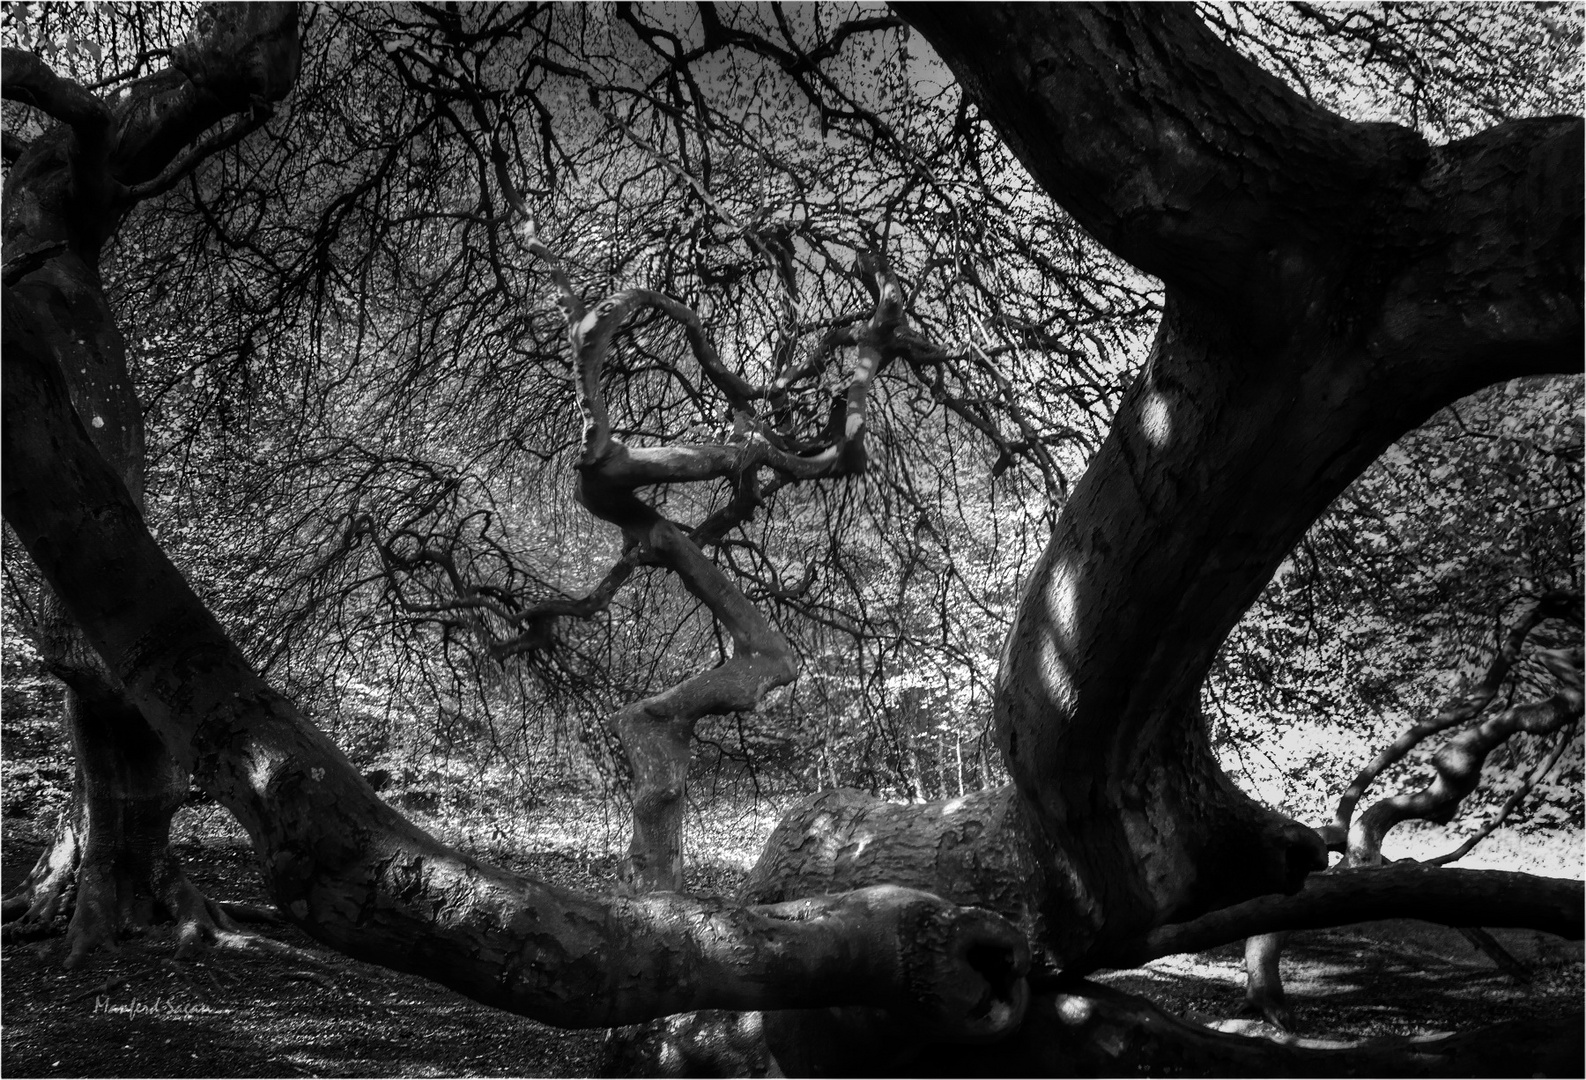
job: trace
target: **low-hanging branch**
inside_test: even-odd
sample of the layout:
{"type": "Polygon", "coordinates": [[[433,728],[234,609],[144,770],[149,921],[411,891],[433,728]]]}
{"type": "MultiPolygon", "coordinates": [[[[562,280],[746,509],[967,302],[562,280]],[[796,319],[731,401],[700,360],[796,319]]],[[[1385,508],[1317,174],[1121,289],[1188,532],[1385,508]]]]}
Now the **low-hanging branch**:
{"type": "Polygon", "coordinates": [[[1477,832],[1468,837],[1455,848],[1439,856],[1421,860],[1421,864],[1427,866],[1444,866],[1460,860],[1500,827],[1517,806],[1525,799],[1539,782],[1550,773],[1572,743],[1571,734],[1574,729],[1572,725],[1556,735],[1553,748],[1546,758],[1531,772],[1517,789],[1511,793],[1500,808],[1490,816],[1477,832]]]}
{"type": "Polygon", "coordinates": [[[1549,878],[1520,873],[1440,868],[1404,861],[1387,866],[1347,869],[1309,877],[1301,891],[1291,896],[1264,896],[1215,911],[1192,921],[1160,926],[1106,959],[1105,967],[1137,967],[1159,957],[1209,949],[1254,935],[1290,930],[1325,928],[1355,922],[1394,918],[1415,918],[1456,927],[1524,927],[1579,940],[1586,922],[1586,886],[1578,880],[1549,878]]]}

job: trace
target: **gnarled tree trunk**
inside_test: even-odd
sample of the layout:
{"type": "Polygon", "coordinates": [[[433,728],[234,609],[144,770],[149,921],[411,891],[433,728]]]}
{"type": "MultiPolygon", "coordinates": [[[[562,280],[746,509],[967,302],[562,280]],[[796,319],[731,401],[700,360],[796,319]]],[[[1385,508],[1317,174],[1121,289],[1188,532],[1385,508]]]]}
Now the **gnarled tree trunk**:
{"type": "Polygon", "coordinates": [[[202,785],[233,812],[254,843],[271,897],[286,916],[318,940],[353,956],[432,978],[485,1003],[567,1026],[610,1026],[702,1008],[758,1009],[843,1004],[902,1009],[971,1039],[991,1039],[1017,1026],[1026,1002],[1027,951],[1019,932],[990,913],[961,909],[922,892],[887,886],[755,909],[661,893],[637,898],[589,898],[481,863],[436,841],[383,804],[339,750],[254,672],[151,538],[121,484],[95,451],[68,404],[64,382],[41,348],[40,315],[15,302],[4,293],[4,511],[8,521],[147,721],[202,785]]]}
{"type": "MultiPolygon", "coordinates": [[[[932,888],[1006,907],[1038,941],[1043,962],[1069,973],[1047,984],[1025,1029],[1036,1053],[1012,1041],[976,1050],[977,1069],[1102,1068],[1274,1069],[1270,1047],[1163,1026],[1150,1011],[1070,981],[1073,972],[1130,959],[1160,929],[1266,893],[1296,892],[1326,854],[1319,836],[1240,795],[1215,766],[1199,711],[1200,686],[1220,642],[1309,523],[1392,439],[1450,400],[1496,378],[1577,369],[1581,346],[1581,122],[1567,118],[1513,123],[1439,149],[1398,127],[1351,124],[1299,98],[1215,40],[1187,8],[938,6],[907,11],[1045,189],[1115,252],[1163,280],[1168,300],[1159,337],[1108,438],[1070,500],[1023,597],[997,689],[997,734],[1015,783],[1001,794],[884,814],[839,804],[832,828],[866,834],[875,851],[785,859],[789,874],[826,863],[885,880],[929,850],[932,888]]],[[[1000,918],[892,885],[750,909],[662,894],[595,901],[507,874],[444,847],[383,806],[327,739],[255,675],[151,540],[136,509],[73,415],[48,343],[69,326],[7,289],[4,298],[4,514],[153,731],[250,832],[272,893],[288,917],[333,948],[440,980],[482,1001],[566,1025],[610,1025],[695,1008],[832,1009],[826,1031],[856,1024],[890,1049],[929,1051],[942,1035],[990,1042],[1019,1026],[1027,1004],[1025,935],[1000,918]]],[[[284,71],[278,55],[255,49],[227,67],[243,82],[284,71]]],[[[1401,1044],[1364,1066],[1379,1072],[1425,1067],[1401,1044]]],[[[1337,1071],[1337,1051],[1300,1047],[1304,1068],[1337,1071]]],[[[793,844],[800,849],[839,837],[811,826],[793,844]]],[[[75,98],[59,114],[91,137],[75,98]]]]}
{"type": "MultiPolygon", "coordinates": [[[[1011,913],[1043,935],[1035,954],[1074,971],[1115,963],[1148,931],[1266,893],[1295,891],[1326,859],[1321,837],[1256,805],[1228,782],[1210,752],[1198,698],[1215,651],[1311,521],[1388,445],[1441,407],[1487,383],[1542,372],[1578,372],[1581,349],[1581,122],[1576,117],[1517,121],[1440,148],[1395,125],[1352,123],[1304,100],[1219,42],[1187,7],[1071,6],[901,6],[1037,180],[1102,243],[1163,282],[1167,300],[1157,340],[1026,587],[998,680],[995,723],[1019,809],[973,840],[986,854],[957,853],[908,879],[966,902],[998,903],[1027,879],[1002,853],[1033,853],[1041,872],[1011,913]]],[[[887,810],[887,826],[868,832],[864,854],[836,851],[824,863],[844,886],[890,878],[924,849],[958,846],[948,804],[887,810]]],[[[757,890],[818,891],[820,873],[807,873],[833,829],[805,810],[808,825],[781,834],[757,890]]],[[[856,837],[863,815],[845,809],[836,832],[856,837]]]]}
{"type": "MultiPolygon", "coordinates": [[[[58,78],[30,54],[5,51],[4,96],[28,103],[63,122],[23,150],[7,176],[4,203],[5,286],[19,304],[50,313],[54,325],[40,341],[64,377],[76,414],[101,454],[117,472],[135,505],[143,506],[144,436],[141,408],[128,373],[125,340],[105,302],[99,274],[100,251],[133,205],[163,179],[185,142],[228,114],[252,106],[249,96],[219,92],[200,47],[183,51],[170,71],[142,80],[107,104],[58,78]]],[[[8,931],[24,933],[47,928],[70,911],[66,963],[73,966],[98,947],[113,947],[118,934],[145,928],[161,918],[175,920],[182,949],[232,928],[230,921],[188,881],[169,847],[170,820],[189,795],[189,775],[176,763],[54,597],[44,598],[37,643],[48,669],[67,686],[62,721],[76,758],[73,794],[48,845],[25,881],[4,900],[8,931]]]]}

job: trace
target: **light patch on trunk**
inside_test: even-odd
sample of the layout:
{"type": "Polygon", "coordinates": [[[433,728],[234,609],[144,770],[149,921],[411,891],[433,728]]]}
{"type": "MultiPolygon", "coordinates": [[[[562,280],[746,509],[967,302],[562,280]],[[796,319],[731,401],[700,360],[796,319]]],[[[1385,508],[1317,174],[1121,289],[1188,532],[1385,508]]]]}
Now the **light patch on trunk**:
{"type": "Polygon", "coordinates": [[[1060,710],[1068,711],[1074,707],[1077,695],[1064,649],[1049,635],[1041,642],[1041,678],[1049,700],[1060,710]]]}
{"type": "Polygon", "coordinates": [[[1071,671],[1071,657],[1078,628],[1077,573],[1070,563],[1063,561],[1053,568],[1045,593],[1048,618],[1039,646],[1041,680],[1049,700],[1062,709],[1072,708],[1077,696],[1071,671]]]}
{"type": "Polygon", "coordinates": [[[1147,439],[1154,447],[1161,448],[1166,446],[1172,434],[1172,423],[1168,404],[1161,393],[1152,393],[1146,399],[1141,408],[1141,428],[1147,439]]]}
{"type": "Polygon", "coordinates": [[[1065,1023],[1076,1026],[1086,1023],[1090,1018],[1092,1011],[1092,1003],[1083,997],[1072,995],[1065,995],[1060,997],[1057,1003],[1058,1012],[1065,1023]]]}
{"type": "Polygon", "coordinates": [[[1048,606],[1052,624],[1057,629],[1064,647],[1071,645],[1077,630],[1077,575],[1068,562],[1064,561],[1054,568],[1047,591],[1048,606]]]}

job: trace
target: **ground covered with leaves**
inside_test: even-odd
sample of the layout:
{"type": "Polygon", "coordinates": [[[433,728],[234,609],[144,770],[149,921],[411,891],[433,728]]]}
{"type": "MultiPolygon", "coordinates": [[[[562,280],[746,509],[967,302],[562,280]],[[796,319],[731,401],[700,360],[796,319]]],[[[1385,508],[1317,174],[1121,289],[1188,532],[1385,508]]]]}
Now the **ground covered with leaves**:
{"type": "MultiPolygon", "coordinates": [[[[600,1031],[560,1031],[472,1003],[442,987],[329,953],[286,925],[248,925],[262,947],[217,949],[198,959],[176,961],[170,936],[157,933],[133,940],[74,971],[62,970],[62,939],[6,940],[3,951],[3,1071],[6,1076],[588,1076],[600,1071],[600,1031]]],[[[1508,1019],[1566,1015],[1580,1006],[1583,984],[1580,946],[1542,935],[1499,931],[1500,941],[1529,969],[1527,982],[1505,975],[1452,930],[1396,921],[1296,936],[1285,955],[1284,972],[1300,1035],[1351,1037],[1460,1030],[1508,1019]]],[[[1240,1018],[1243,978],[1240,949],[1229,947],[1204,954],[1168,958],[1139,971],[1113,974],[1105,981],[1148,997],[1189,1020],[1255,1031],[1260,1025],[1240,1018]]],[[[223,811],[208,805],[183,814],[177,848],[198,885],[222,901],[265,903],[250,851],[223,811]]],[[[488,857],[574,888],[609,888],[616,864],[587,837],[540,835],[535,854],[515,854],[512,844],[426,820],[426,824],[488,857]]],[[[763,807],[735,836],[744,842],[706,862],[690,885],[698,890],[730,892],[741,878],[768,813],[763,807]]],[[[45,839],[49,816],[4,820],[4,883],[8,889],[25,875],[45,839]]],[[[1559,873],[1558,863],[1578,863],[1579,837],[1559,837],[1541,872],[1559,873]]],[[[581,811],[561,818],[590,826],[591,815],[581,811]]]]}

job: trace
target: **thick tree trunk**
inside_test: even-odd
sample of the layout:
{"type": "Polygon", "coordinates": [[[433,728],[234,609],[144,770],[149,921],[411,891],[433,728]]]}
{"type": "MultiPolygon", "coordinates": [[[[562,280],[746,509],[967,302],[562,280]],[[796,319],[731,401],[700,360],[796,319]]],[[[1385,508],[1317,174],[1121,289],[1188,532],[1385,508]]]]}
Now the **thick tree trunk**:
{"type": "Polygon", "coordinates": [[[935,803],[902,806],[849,788],[827,791],[808,800],[785,815],[770,837],[741,894],[746,903],[769,903],[883,882],[900,884],[992,910],[1021,928],[1035,947],[1034,971],[1057,971],[1062,961],[1049,947],[1062,933],[1043,924],[1043,902],[1049,891],[1044,853],[1037,845],[1040,835],[1013,789],[1007,786],[935,803]]]}
{"type": "MultiPolygon", "coordinates": [[[[186,877],[169,847],[170,821],[189,796],[189,774],[176,764],[55,599],[47,596],[40,605],[44,621],[37,641],[48,669],[66,685],[61,724],[73,750],[75,775],[72,796],[46,849],[24,882],[6,898],[5,917],[12,933],[29,934],[68,914],[65,965],[74,967],[99,947],[114,947],[117,936],[139,932],[164,919],[176,922],[180,952],[234,926],[186,877]]],[[[135,502],[141,502],[144,459],[141,413],[126,370],[124,342],[95,299],[96,281],[89,267],[59,256],[17,282],[16,293],[31,302],[63,308],[75,324],[92,330],[91,341],[57,341],[55,355],[70,388],[73,407],[101,453],[119,474],[135,502]]],[[[25,224],[8,213],[6,244],[33,245],[53,230],[64,237],[64,223],[55,215],[40,215],[25,224]]],[[[66,184],[66,176],[51,172],[33,182],[66,184]]]]}
{"type": "MultiPolygon", "coordinates": [[[[9,932],[26,935],[44,929],[68,914],[66,965],[74,966],[100,947],[114,947],[117,936],[140,931],[163,919],[176,921],[181,951],[233,925],[189,883],[169,847],[169,824],[189,792],[189,775],[178,767],[54,598],[46,595],[39,605],[43,620],[37,642],[48,669],[66,685],[61,725],[75,755],[73,795],[36,867],[4,903],[9,932]]],[[[94,265],[65,246],[9,284],[24,303],[53,308],[79,332],[51,340],[51,353],[66,379],[74,409],[100,452],[116,470],[134,501],[141,504],[144,466],[142,413],[128,376],[123,338],[103,306],[94,265]]],[[[53,244],[67,245],[83,223],[70,217],[71,159],[52,162],[45,146],[24,157],[7,184],[5,230],[6,251],[47,249],[53,244]]]]}
{"type": "MultiPolygon", "coordinates": [[[[181,144],[161,144],[165,125],[197,133],[230,110],[195,88],[200,50],[186,53],[193,76],[174,71],[139,82],[111,106],[56,78],[31,55],[6,51],[6,97],[28,102],[65,121],[25,150],[6,178],[3,227],[8,299],[50,314],[59,332],[42,335],[41,343],[64,377],[73,407],[97,449],[119,475],[135,505],[142,506],[145,462],[142,411],[127,369],[125,341],[105,303],[97,266],[101,249],[132,205],[127,186],[149,181],[182,149],[181,144]]],[[[70,910],[66,963],[72,967],[100,946],[113,947],[118,934],[140,930],[161,918],[175,919],[182,949],[234,927],[188,880],[169,849],[169,823],[189,793],[188,773],[177,765],[54,599],[45,598],[39,645],[48,669],[67,685],[62,723],[74,751],[76,776],[71,801],[33,872],[5,901],[5,918],[21,934],[45,926],[70,910]]]]}
{"type": "Polygon", "coordinates": [[[1577,370],[1581,348],[1580,121],[1568,119],[1516,122],[1435,151],[1407,129],[1350,123],[1301,99],[1218,42],[1187,8],[1012,6],[906,8],[979,106],[1046,189],[1118,254],[1163,279],[1168,300],[1158,338],[1105,443],[1077,487],[1026,590],[998,682],[998,736],[1018,788],[1040,823],[1072,892],[1054,892],[1048,922],[1069,936],[1062,952],[1105,954],[1110,942],[1263,892],[1292,890],[1325,855],[1314,833],[1264,812],[1229,786],[1210,755],[1197,703],[1201,685],[1217,647],[1315,516],[1392,441],[1443,405],[1487,382],[1536,372],[1577,370]]]}
{"type": "MultiPolygon", "coordinates": [[[[1156,342],[1026,586],[998,679],[995,725],[1021,812],[1003,816],[1015,838],[980,833],[976,847],[1031,852],[1041,865],[1021,923],[1044,935],[1035,952],[1075,971],[1120,962],[1144,933],[1266,893],[1293,893],[1327,856],[1318,834],[1260,808],[1226,780],[1211,754],[1198,700],[1213,655],[1290,549],[1325,506],[1395,439],[1453,400],[1491,382],[1541,372],[1578,372],[1582,345],[1582,124],[1575,118],[1517,121],[1438,149],[1402,127],[1351,123],[1302,99],[1219,42],[1186,6],[900,5],[1040,184],[1107,247],[1163,282],[1167,302],[1156,342]]],[[[820,863],[846,884],[885,879],[913,860],[873,849],[953,835],[943,805],[895,809],[860,854],[786,858],[756,878],[761,894],[820,888],[820,863]]],[[[814,820],[776,840],[783,852],[817,853],[832,837],[814,820]]],[[[931,887],[962,898],[985,886],[955,867],[931,887]]],[[[1012,870],[991,874],[987,905],[1019,881],[1012,870]]],[[[997,1048],[991,1069],[1020,1069],[997,1048]]],[[[852,813],[836,837],[864,826],[852,813]]]]}
{"type": "Polygon", "coordinates": [[[138,932],[164,920],[176,923],[179,952],[235,927],[219,908],[191,884],[169,846],[170,820],[188,797],[190,779],[119,691],[102,682],[98,693],[83,693],[81,680],[67,694],[64,719],[77,761],[73,795],[49,844],[23,884],[7,898],[7,921],[23,935],[69,913],[66,966],[74,966],[99,947],[114,947],[118,936],[138,932]]]}

